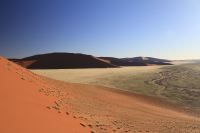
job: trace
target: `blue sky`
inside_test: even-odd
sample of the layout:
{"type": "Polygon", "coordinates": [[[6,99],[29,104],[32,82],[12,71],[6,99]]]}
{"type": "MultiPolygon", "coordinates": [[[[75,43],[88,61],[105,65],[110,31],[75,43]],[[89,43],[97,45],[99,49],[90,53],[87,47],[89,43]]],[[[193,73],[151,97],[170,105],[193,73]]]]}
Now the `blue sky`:
{"type": "Polygon", "coordinates": [[[200,0],[31,0],[0,0],[0,54],[7,57],[18,58],[41,53],[56,52],[70,52],[90,54],[97,56],[132,57],[135,56],[151,56],[160,58],[175,59],[187,59],[200,58],[200,0]]]}

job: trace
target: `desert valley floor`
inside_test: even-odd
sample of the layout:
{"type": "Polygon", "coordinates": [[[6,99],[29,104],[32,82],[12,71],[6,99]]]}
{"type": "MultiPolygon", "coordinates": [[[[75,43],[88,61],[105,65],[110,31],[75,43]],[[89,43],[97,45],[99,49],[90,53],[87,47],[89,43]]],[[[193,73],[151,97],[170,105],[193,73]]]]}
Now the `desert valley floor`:
{"type": "Polygon", "coordinates": [[[63,69],[35,70],[31,70],[35,73],[47,77],[58,80],[63,81],[70,83],[75,83],[93,85],[102,86],[132,93],[140,94],[142,95],[159,98],[160,99],[155,101],[167,101],[177,106],[183,107],[184,111],[193,112],[200,114],[200,77],[200,64],[196,63],[180,63],[176,62],[174,66],[139,66],[115,68],[85,69],[63,69]]]}
{"type": "Polygon", "coordinates": [[[0,102],[1,106],[0,115],[0,132],[5,133],[9,133],[13,132],[20,133],[42,133],[46,132],[51,133],[102,133],[110,133],[114,132],[119,133],[200,133],[199,102],[199,83],[198,85],[199,68],[197,64],[161,68],[157,66],[143,67],[134,67],[106,69],[98,69],[54,70],[38,70],[30,71],[19,66],[1,57],[0,60],[0,74],[4,76],[1,79],[0,102]],[[177,77],[181,77],[179,81],[177,77]],[[194,75],[192,78],[190,75],[194,75]]]}

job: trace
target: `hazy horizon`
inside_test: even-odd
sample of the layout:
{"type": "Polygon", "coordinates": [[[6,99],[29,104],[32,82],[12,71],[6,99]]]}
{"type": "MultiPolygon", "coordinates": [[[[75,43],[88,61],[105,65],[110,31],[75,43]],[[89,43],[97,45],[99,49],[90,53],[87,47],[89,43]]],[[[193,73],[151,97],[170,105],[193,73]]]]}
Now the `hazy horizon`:
{"type": "Polygon", "coordinates": [[[139,0],[141,1],[133,0],[65,0],[52,1],[46,0],[18,0],[2,0],[0,3],[0,15],[1,19],[0,26],[0,55],[10,58],[20,58],[32,55],[57,52],[82,53],[97,56],[105,56],[122,58],[127,57],[145,56],[152,57],[175,60],[192,59],[200,59],[200,36],[200,0],[139,0]]]}

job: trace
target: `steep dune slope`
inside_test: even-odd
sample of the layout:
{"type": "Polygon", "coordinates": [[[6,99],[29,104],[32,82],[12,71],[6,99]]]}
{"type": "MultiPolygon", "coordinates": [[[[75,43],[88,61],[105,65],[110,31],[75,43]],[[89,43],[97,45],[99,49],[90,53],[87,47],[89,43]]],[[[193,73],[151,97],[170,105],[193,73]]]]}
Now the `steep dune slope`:
{"type": "Polygon", "coordinates": [[[43,80],[39,77],[22,68],[17,65],[12,63],[1,57],[0,58],[0,107],[1,105],[0,114],[0,132],[3,133],[56,133],[56,132],[60,133],[64,133],[68,132],[73,133],[78,133],[89,132],[88,128],[85,128],[80,125],[80,121],[64,114],[59,113],[55,110],[50,110],[47,108],[49,104],[53,104],[58,98],[58,97],[49,95],[49,90],[50,91],[54,92],[55,96],[58,93],[53,90],[50,90],[51,86],[46,85],[43,80]],[[50,96],[44,96],[48,95],[50,96]]]}

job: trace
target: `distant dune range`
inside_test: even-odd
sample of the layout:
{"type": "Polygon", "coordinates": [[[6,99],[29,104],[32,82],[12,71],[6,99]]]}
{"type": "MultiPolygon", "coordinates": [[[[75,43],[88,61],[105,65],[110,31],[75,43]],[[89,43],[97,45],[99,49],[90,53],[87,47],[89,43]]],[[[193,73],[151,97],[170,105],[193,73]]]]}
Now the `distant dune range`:
{"type": "Polygon", "coordinates": [[[170,62],[172,61],[168,60],[160,59],[149,57],[140,57],[126,58],[122,58],[106,57],[98,57],[105,60],[107,60],[111,63],[118,66],[142,66],[157,65],[173,65],[170,62]]]}
{"type": "Polygon", "coordinates": [[[169,62],[172,62],[170,60],[162,59],[155,58],[149,57],[135,57],[131,58],[125,58],[121,59],[132,63],[144,63],[146,65],[173,65],[169,62]]]}
{"type": "Polygon", "coordinates": [[[147,64],[141,61],[142,62],[133,62],[135,61],[131,62],[123,59],[111,57],[98,57],[101,59],[109,61],[110,63],[118,66],[146,66],[147,64]]]}
{"type": "Polygon", "coordinates": [[[123,66],[139,66],[158,65],[171,65],[169,60],[165,60],[147,57],[124,58],[104,57],[96,57],[89,55],[82,54],[66,53],[48,53],[50,54],[46,54],[36,55],[20,59],[9,59],[12,61],[26,68],[33,69],[56,69],[75,68],[111,68],[123,66]]]}
{"type": "Polygon", "coordinates": [[[0,82],[0,107],[1,105],[0,114],[0,133],[66,133],[74,133],[148,133],[200,133],[200,119],[196,117],[179,112],[175,109],[167,107],[165,102],[155,102],[159,100],[153,98],[132,93],[125,92],[118,90],[114,90],[109,88],[91,85],[73,84],[50,79],[37,75],[9,61],[4,58],[0,57],[0,73],[1,77],[0,82]]]}

